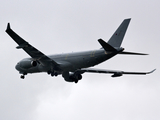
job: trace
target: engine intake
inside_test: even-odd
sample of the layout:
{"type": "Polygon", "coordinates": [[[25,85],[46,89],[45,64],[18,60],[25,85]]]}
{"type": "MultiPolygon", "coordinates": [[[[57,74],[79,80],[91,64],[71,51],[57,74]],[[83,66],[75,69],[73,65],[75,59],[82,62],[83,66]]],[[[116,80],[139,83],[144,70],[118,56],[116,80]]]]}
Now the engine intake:
{"type": "Polygon", "coordinates": [[[77,80],[81,80],[82,79],[82,75],[80,74],[75,74],[77,75],[73,74],[70,74],[69,77],[70,79],[77,80]]]}
{"type": "Polygon", "coordinates": [[[81,74],[69,73],[63,73],[63,75],[62,75],[67,82],[73,82],[77,83],[78,81],[82,79],[82,75],[81,74]]]}
{"type": "Polygon", "coordinates": [[[31,64],[31,65],[35,67],[36,65],[37,67],[37,62],[36,61],[32,61],[31,64]]]}

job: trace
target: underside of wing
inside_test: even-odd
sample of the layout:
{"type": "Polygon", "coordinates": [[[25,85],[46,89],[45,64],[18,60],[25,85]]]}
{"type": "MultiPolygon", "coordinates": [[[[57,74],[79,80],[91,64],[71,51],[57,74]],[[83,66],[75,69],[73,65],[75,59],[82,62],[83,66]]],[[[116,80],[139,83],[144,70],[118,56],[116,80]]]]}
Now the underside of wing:
{"type": "Polygon", "coordinates": [[[149,74],[155,71],[156,69],[153,70],[149,72],[128,72],[116,70],[111,70],[97,69],[89,68],[85,68],[80,70],[82,73],[86,72],[95,73],[101,73],[112,74],[112,77],[119,77],[123,75],[123,74],[134,75],[144,75],[149,74]]]}
{"type": "Polygon", "coordinates": [[[8,23],[6,31],[8,34],[18,45],[16,48],[19,49],[21,48],[22,49],[27,53],[35,60],[39,62],[44,65],[52,64],[55,69],[58,65],[58,64],[47,56],[37,49],[31,45],[22,38],[17,34],[10,28],[10,24],[8,23]]]}

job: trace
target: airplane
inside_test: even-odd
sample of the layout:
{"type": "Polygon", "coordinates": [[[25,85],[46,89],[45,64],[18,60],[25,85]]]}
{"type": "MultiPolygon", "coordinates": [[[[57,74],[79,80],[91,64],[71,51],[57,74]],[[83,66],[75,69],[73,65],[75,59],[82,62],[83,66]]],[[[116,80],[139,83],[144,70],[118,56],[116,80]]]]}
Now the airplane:
{"type": "Polygon", "coordinates": [[[111,37],[108,42],[106,42],[102,39],[98,39],[98,43],[99,42],[101,46],[102,47],[96,50],[92,50],[88,51],[71,53],[61,54],[52,55],[48,56],[43,53],[34,47],[22,38],[10,28],[10,23],[8,23],[6,31],[9,36],[18,44],[17,49],[22,49],[31,57],[29,58],[25,58],[18,62],[16,66],[15,67],[20,74],[23,74],[19,77],[23,79],[24,79],[26,74],[31,73],[29,74],[34,73],[45,72],[51,75],[51,76],[55,76],[62,75],[65,81],[69,82],[73,82],[77,83],[78,81],[82,79],[82,74],[86,72],[95,73],[103,73],[112,74],[111,77],[119,77],[125,74],[138,75],[144,75],[149,74],[155,71],[155,69],[149,72],[128,72],[117,70],[112,70],[98,69],[92,68],[92,67],[101,63],[113,57],[118,54],[139,55],[148,55],[143,53],[128,52],[124,51],[124,48],[120,47],[131,19],[131,18],[127,19],[124,19],[123,21],[111,37]]]}

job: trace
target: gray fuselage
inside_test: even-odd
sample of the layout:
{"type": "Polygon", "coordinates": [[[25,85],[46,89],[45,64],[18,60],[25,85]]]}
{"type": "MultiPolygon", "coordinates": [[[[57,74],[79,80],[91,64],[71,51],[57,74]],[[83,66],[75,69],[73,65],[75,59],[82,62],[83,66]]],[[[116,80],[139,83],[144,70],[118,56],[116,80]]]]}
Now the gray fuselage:
{"type": "MultiPolygon", "coordinates": [[[[68,71],[73,72],[77,70],[78,69],[84,68],[91,67],[103,62],[117,54],[112,52],[107,52],[103,49],[99,49],[99,50],[86,51],[82,52],[68,53],[64,54],[50,55],[48,57],[55,61],[55,62],[59,64],[59,70],[57,72],[58,74],[62,74],[63,71],[68,71]]],[[[33,60],[33,58],[26,58],[17,63],[16,68],[20,73],[33,73],[42,72],[46,72],[51,68],[48,66],[44,66],[41,64],[37,64],[37,66],[32,66],[31,63],[33,60]]]]}

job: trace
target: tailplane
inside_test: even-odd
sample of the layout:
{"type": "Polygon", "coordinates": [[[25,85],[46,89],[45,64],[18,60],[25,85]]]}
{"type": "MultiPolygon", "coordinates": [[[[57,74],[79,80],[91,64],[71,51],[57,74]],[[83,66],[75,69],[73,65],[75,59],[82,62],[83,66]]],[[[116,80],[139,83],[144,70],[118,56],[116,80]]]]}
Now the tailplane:
{"type": "Polygon", "coordinates": [[[114,47],[118,47],[119,48],[120,47],[122,42],[127,29],[131,19],[125,19],[118,28],[109,40],[108,43],[109,44],[114,47]]]}
{"type": "Polygon", "coordinates": [[[105,40],[99,39],[98,41],[101,45],[105,51],[118,51],[116,49],[104,41],[105,40]]]}
{"type": "Polygon", "coordinates": [[[132,52],[128,52],[122,51],[124,52],[120,52],[119,54],[130,55],[149,55],[145,53],[140,53],[132,52]]]}

